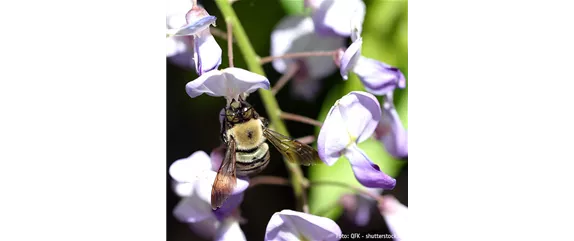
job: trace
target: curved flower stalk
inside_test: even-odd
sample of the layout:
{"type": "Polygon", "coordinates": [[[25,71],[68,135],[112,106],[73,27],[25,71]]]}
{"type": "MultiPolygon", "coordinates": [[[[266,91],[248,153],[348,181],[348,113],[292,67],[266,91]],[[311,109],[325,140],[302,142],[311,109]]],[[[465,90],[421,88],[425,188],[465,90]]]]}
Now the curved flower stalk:
{"type": "Polygon", "coordinates": [[[394,237],[392,237],[396,240],[404,241],[408,239],[407,237],[408,213],[408,208],[404,205],[399,202],[396,198],[391,195],[383,195],[383,201],[379,205],[379,209],[381,212],[381,214],[384,218],[386,223],[394,237]]]}
{"type": "Polygon", "coordinates": [[[371,137],[382,115],[380,106],[376,98],[372,95],[368,93],[359,91],[353,91],[339,99],[330,110],[320,131],[317,142],[319,155],[323,162],[330,166],[334,164],[342,155],[346,156],[350,163],[356,179],[364,186],[374,188],[393,189],[396,184],[396,180],[381,171],[378,165],[374,164],[364,152],[357,145],[371,137]]]}
{"type": "MultiPolygon", "coordinates": [[[[168,57],[180,54],[184,54],[185,56],[189,56],[189,52],[193,51],[193,60],[191,60],[194,64],[196,72],[200,75],[211,70],[217,69],[221,63],[222,50],[211,34],[209,29],[210,25],[215,26],[216,17],[209,15],[203,7],[198,6],[194,6],[182,16],[179,9],[183,9],[184,4],[173,4],[179,7],[176,13],[168,16],[167,33],[168,37],[168,57]]],[[[179,2],[180,0],[169,0],[179,2]]]]}
{"type": "Polygon", "coordinates": [[[366,6],[362,0],[305,0],[305,6],[312,8],[312,17],[315,27],[317,33],[326,36],[332,36],[351,37],[353,25],[362,25],[366,12],[366,6]]]}
{"type": "Polygon", "coordinates": [[[225,97],[230,103],[232,99],[236,99],[241,95],[246,95],[251,93],[260,88],[269,89],[270,85],[269,80],[264,76],[239,68],[232,67],[221,70],[214,70],[209,72],[186,84],[186,92],[190,97],[194,98],[204,93],[211,96],[225,97]]]}
{"type": "Polygon", "coordinates": [[[280,212],[276,212],[270,219],[266,229],[265,240],[268,241],[273,241],[310,240],[317,240],[330,241],[339,240],[342,234],[340,227],[331,219],[300,212],[289,210],[283,210],[280,212]]]}
{"type": "MultiPolygon", "coordinates": [[[[271,34],[271,47],[270,52],[272,56],[279,56],[291,53],[322,51],[330,51],[344,47],[344,38],[337,36],[321,36],[316,34],[313,22],[310,17],[300,16],[286,16],[276,25],[271,34]]],[[[275,70],[283,74],[287,73],[289,69],[296,65],[297,70],[293,78],[293,82],[291,86],[292,93],[294,97],[310,101],[313,100],[320,87],[320,80],[334,72],[337,68],[331,56],[311,56],[297,59],[289,59],[277,58],[273,60],[272,64],[275,70]]]]}
{"type": "MultiPolygon", "coordinates": [[[[212,184],[215,179],[216,171],[219,166],[212,166],[212,164],[220,164],[222,160],[212,160],[204,151],[199,151],[186,158],[178,160],[171,165],[169,169],[170,176],[176,181],[175,189],[178,194],[184,198],[178,203],[173,212],[175,217],[183,222],[189,223],[191,228],[199,234],[205,237],[210,237],[223,238],[215,240],[229,240],[224,237],[233,237],[239,240],[245,240],[244,234],[239,227],[237,214],[235,211],[243,199],[243,192],[249,185],[248,180],[237,179],[237,184],[229,198],[220,209],[213,211],[211,207],[211,194],[212,184]]],[[[218,155],[211,155],[215,158],[219,158],[218,155]]]]}

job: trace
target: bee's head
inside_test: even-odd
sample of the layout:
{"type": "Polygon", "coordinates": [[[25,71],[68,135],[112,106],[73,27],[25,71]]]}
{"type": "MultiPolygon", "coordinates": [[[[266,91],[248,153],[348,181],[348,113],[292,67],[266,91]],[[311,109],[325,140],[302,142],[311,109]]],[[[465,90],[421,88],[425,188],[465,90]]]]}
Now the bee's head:
{"type": "Polygon", "coordinates": [[[248,103],[242,100],[237,100],[233,99],[231,103],[226,107],[225,115],[226,120],[232,124],[241,123],[249,120],[258,117],[258,115],[251,105],[248,103]]]}

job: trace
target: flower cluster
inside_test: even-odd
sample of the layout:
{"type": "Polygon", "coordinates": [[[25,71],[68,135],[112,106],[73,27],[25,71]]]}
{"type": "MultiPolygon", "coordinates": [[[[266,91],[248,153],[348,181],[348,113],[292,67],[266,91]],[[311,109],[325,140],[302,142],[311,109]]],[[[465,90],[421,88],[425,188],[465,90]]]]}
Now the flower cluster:
{"type": "MultiPolygon", "coordinates": [[[[349,71],[355,73],[367,91],[353,91],[341,97],[330,109],[321,127],[317,140],[317,155],[325,165],[331,166],[343,156],[347,159],[358,182],[365,187],[377,191],[394,189],[396,180],[382,171],[358,145],[370,138],[380,141],[391,155],[397,158],[408,157],[407,135],[393,103],[393,93],[396,88],[406,88],[406,79],[400,70],[379,61],[362,56],[362,24],[367,10],[362,0],[305,0],[305,6],[311,9],[311,16],[287,16],[278,23],[271,35],[271,55],[278,56],[271,61],[274,69],[281,73],[293,72],[293,94],[297,97],[312,101],[321,85],[319,81],[331,74],[338,68],[343,80],[347,80],[349,71]],[[322,53],[299,57],[284,57],[290,54],[313,51],[322,53]],[[353,42],[344,50],[345,43],[349,37],[353,42]],[[382,105],[374,95],[383,96],[382,105]]],[[[270,83],[266,76],[240,68],[232,67],[220,69],[222,50],[210,33],[210,26],[215,26],[216,17],[209,15],[203,7],[180,0],[170,0],[168,6],[167,25],[168,47],[167,56],[175,63],[188,68],[194,68],[198,76],[184,87],[191,99],[204,94],[215,97],[224,97],[230,106],[234,100],[245,100],[248,95],[259,89],[270,90],[270,83]]],[[[235,181],[230,194],[221,207],[212,209],[213,186],[225,155],[225,145],[212,150],[210,155],[202,151],[198,151],[185,158],[175,161],[169,168],[175,193],[182,198],[173,211],[175,217],[186,223],[197,233],[207,238],[217,240],[246,240],[240,225],[242,219],[239,210],[245,191],[251,185],[248,177],[233,177],[235,181]]],[[[340,227],[332,219],[286,209],[275,213],[269,218],[264,240],[339,240],[342,234],[340,227]]],[[[392,197],[386,196],[378,206],[393,233],[405,237],[406,208],[392,197]]],[[[352,205],[359,223],[366,223],[364,205],[352,205]]],[[[223,128],[223,112],[219,118],[223,128]]]]}

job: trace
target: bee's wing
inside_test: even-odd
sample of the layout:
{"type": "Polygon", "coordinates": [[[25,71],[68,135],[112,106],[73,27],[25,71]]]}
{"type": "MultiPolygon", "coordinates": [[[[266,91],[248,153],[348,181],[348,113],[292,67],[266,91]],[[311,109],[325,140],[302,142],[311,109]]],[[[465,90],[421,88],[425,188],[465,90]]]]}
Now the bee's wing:
{"type": "Polygon", "coordinates": [[[221,207],[224,202],[231,194],[236,184],[236,161],[235,140],[232,138],[229,139],[227,147],[226,154],[218,171],[215,180],[213,184],[211,195],[211,201],[212,209],[216,210],[217,208],[221,207]]]}
{"type": "Polygon", "coordinates": [[[303,165],[308,166],[316,164],[321,162],[320,158],[317,152],[314,148],[285,136],[270,129],[264,127],[264,135],[276,148],[280,153],[290,161],[303,165]]]}

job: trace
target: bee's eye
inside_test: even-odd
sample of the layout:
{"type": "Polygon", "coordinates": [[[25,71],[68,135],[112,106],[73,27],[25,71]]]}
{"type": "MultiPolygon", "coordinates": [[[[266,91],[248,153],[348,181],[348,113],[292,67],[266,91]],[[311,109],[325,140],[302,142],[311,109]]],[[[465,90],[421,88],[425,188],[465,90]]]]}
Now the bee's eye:
{"type": "Polygon", "coordinates": [[[226,117],[228,121],[232,121],[234,119],[235,115],[235,113],[230,110],[227,110],[226,113],[226,117]]]}
{"type": "Polygon", "coordinates": [[[245,108],[243,114],[243,118],[245,118],[246,119],[251,117],[252,116],[252,112],[253,112],[251,108],[245,108]]]}

